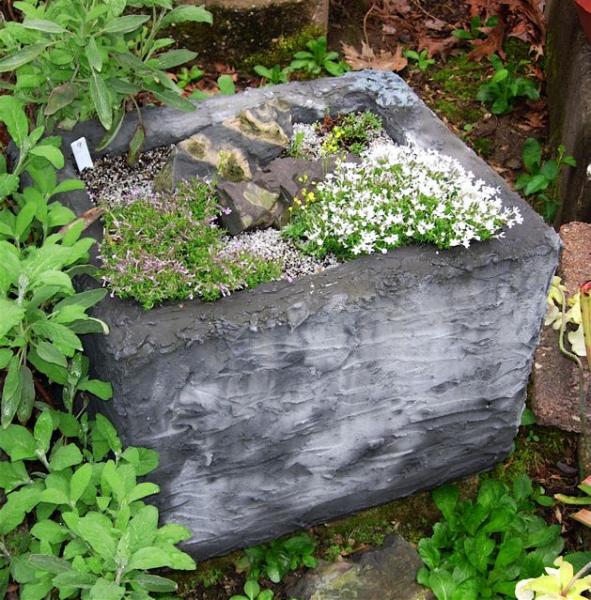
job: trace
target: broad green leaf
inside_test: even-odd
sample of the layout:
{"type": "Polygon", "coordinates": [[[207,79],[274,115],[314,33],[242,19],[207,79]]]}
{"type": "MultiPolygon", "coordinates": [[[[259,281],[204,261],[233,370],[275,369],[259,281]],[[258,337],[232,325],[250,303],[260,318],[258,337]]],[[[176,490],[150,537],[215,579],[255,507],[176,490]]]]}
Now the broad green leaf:
{"type": "Polygon", "coordinates": [[[96,583],[97,577],[90,573],[85,573],[75,570],[71,570],[59,574],[54,577],[52,581],[53,585],[59,588],[89,589],[96,583]]]}
{"type": "MultiPolygon", "coordinates": [[[[18,190],[20,180],[19,177],[13,174],[4,173],[0,175],[0,200],[12,195],[16,191],[18,190]]],[[[5,231],[1,233],[10,235],[11,233],[9,229],[8,232],[5,231]]]]}
{"type": "Polygon", "coordinates": [[[0,298],[0,313],[3,317],[0,321],[0,338],[5,336],[12,328],[20,324],[23,319],[26,311],[14,301],[0,298]]]}
{"type": "Polygon", "coordinates": [[[21,424],[26,424],[31,416],[36,395],[32,372],[27,365],[22,365],[20,369],[21,400],[17,408],[17,412],[16,414],[21,424]]]}
{"type": "Polygon", "coordinates": [[[34,60],[46,50],[48,43],[41,43],[28,46],[23,49],[0,60],[0,73],[12,72],[24,65],[34,60]]]}
{"type": "Polygon", "coordinates": [[[31,534],[39,540],[48,542],[51,544],[55,544],[63,542],[69,535],[68,529],[51,520],[45,519],[47,520],[38,521],[31,529],[31,534]]]}
{"type": "Polygon", "coordinates": [[[45,341],[39,341],[34,346],[40,358],[47,362],[66,368],[68,365],[66,357],[64,355],[57,347],[50,343],[45,341]]]}
{"type": "Polygon", "coordinates": [[[159,69],[166,70],[173,68],[193,60],[197,55],[196,53],[188,50],[179,49],[177,50],[171,50],[161,54],[157,58],[153,59],[154,66],[159,69]]]}
{"type": "Polygon", "coordinates": [[[100,523],[96,520],[91,518],[88,515],[79,519],[77,527],[80,535],[93,549],[97,554],[106,559],[112,559],[116,550],[116,545],[115,540],[111,533],[110,529],[100,523]]]}
{"type": "Polygon", "coordinates": [[[0,464],[0,486],[6,494],[21,486],[30,482],[30,479],[24,464],[22,461],[12,462],[2,461],[0,464]]]}
{"type": "Polygon", "coordinates": [[[529,138],[524,142],[522,154],[524,166],[529,173],[536,173],[540,167],[542,155],[542,145],[534,138],[529,138]]]}
{"type": "Polygon", "coordinates": [[[121,600],[125,595],[125,588],[119,586],[115,583],[102,578],[99,578],[90,590],[88,595],[89,600],[121,600]]]}
{"type": "Polygon", "coordinates": [[[71,570],[71,565],[66,561],[57,557],[40,554],[31,554],[27,557],[33,569],[45,571],[54,574],[58,574],[67,572],[71,570]]]}
{"type": "Polygon", "coordinates": [[[173,24],[191,21],[204,23],[213,24],[213,15],[201,6],[182,6],[176,7],[165,16],[162,22],[162,27],[167,27],[173,24]]]}
{"type": "Polygon", "coordinates": [[[150,482],[144,482],[135,486],[133,490],[129,493],[127,497],[127,501],[131,504],[133,502],[148,496],[153,495],[159,493],[160,489],[158,485],[150,482]]]}
{"type": "Polygon", "coordinates": [[[525,195],[531,195],[544,190],[547,189],[550,183],[546,177],[541,174],[537,174],[532,177],[529,181],[525,187],[524,191],[525,195]]]}
{"type": "Polygon", "coordinates": [[[97,414],[94,428],[107,443],[111,451],[118,455],[121,454],[122,449],[122,445],[115,429],[108,419],[101,414],[97,414]]]}
{"type": "Polygon", "coordinates": [[[64,157],[61,150],[51,145],[37,145],[30,150],[30,154],[44,158],[50,162],[55,169],[62,169],[64,166],[64,157]]]}
{"type": "Polygon", "coordinates": [[[260,588],[259,583],[251,579],[246,581],[244,587],[244,591],[250,600],[255,600],[260,592],[260,588]]]}
{"type": "Polygon", "coordinates": [[[218,86],[222,95],[233,95],[236,93],[236,89],[235,84],[231,75],[221,75],[217,81],[218,86]]]}
{"type": "Polygon", "coordinates": [[[168,540],[162,540],[157,536],[158,530],[158,511],[155,506],[145,505],[139,510],[129,522],[127,529],[129,532],[129,548],[132,553],[141,548],[152,545],[158,545],[158,540],[168,543],[168,540]]]}
{"type": "Polygon", "coordinates": [[[82,351],[82,344],[78,336],[71,331],[68,327],[51,321],[46,320],[34,323],[31,328],[38,335],[49,340],[63,353],[70,357],[73,356],[75,350],[82,351]]]}
{"type": "Polygon", "coordinates": [[[104,465],[101,476],[101,483],[110,489],[117,501],[121,503],[126,493],[125,483],[115,464],[111,459],[104,465]]]}
{"type": "Polygon", "coordinates": [[[68,504],[69,500],[68,495],[61,490],[54,488],[44,489],[41,493],[40,501],[46,503],[59,505],[64,504],[68,504]]]}
{"type": "Polygon", "coordinates": [[[70,500],[75,503],[76,503],[84,493],[92,478],[93,471],[91,463],[84,464],[75,471],[70,482],[70,500]]]}
{"type": "Polygon", "coordinates": [[[48,411],[44,411],[36,420],[34,428],[34,437],[36,441],[38,449],[42,451],[44,454],[48,452],[50,445],[51,439],[55,426],[51,415],[48,411]]]}
{"type": "Polygon", "coordinates": [[[170,592],[174,592],[177,590],[178,586],[176,582],[166,578],[146,573],[138,573],[134,580],[144,589],[149,592],[165,593],[170,592]]]}
{"type": "Polygon", "coordinates": [[[50,94],[44,112],[45,116],[51,116],[72,103],[78,95],[78,89],[77,85],[71,82],[66,82],[55,87],[50,94]]]}
{"type": "Polygon", "coordinates": [[[83,379],[78,385],[78,389],[82,391],[86,391],[96,396],[102,400],[108,400],[112,397],[113,393],[112,386],[109,382],[105,382],[100,380],[95,380],[83,379]]]}
{"type": "Polygon", "coordinates": [[[441,559],[441,554],[433,542],[433,540],[429,538],[422,538],[418,545],[418,552],[425,565],[431,569],[435,569],[439,566],[441,559]]]}
{"type": "Polygon", "coordinates": [[[8,365],[10,361],[13,356],[13,354],[11,350],[7,348],[0,348],[0,369],[5,369],[8,365]]]}
{"type": "Polygon", "coordinates": [[[12,96],[2,95],[0,98],[0,122],[4,123],[12,139],[19,148],[23,145],[28,135],[29,130],[28,121],[21,102],[12,96]]]}
{"type": "Polygon", "coordinates": [[[98,48],[95,38],[91,36],[88,40],[88,42],[85,48],[85,53],[90,66],[94,71],[101,72],[103,63],[101,54],[98,48]]]}
{"type": "Polygon", "coordinates": [[[160,547],[152,546],[141,548],[134,553],[127,567],[128,571],[139,569],[140,570],[146,570],[170,566],[170,558],[168,553],[160,547]]]}
{"type": "Polygon", "coordinates": [[[453,579],[452,575],[448,572],[444,570],[438,570],[431,573],[429,579],[429,586],[432,590],[438,600],[452,600],[452,597],[456,588],[456,584],[453,579]]]}
{"type": "Polygon", "coordinates": [[[111,127],[113,122],[113,116],[110,95],[105,83],[97,73],[93,71],[90,81],[90,94],[94,104],[99,119],[104,128],[108,131],[111,127]]]}
{"type": "Polygon", "coordinates": [[[34,218],[38,207],[34,204],[28,201],[18,213],[16,217],[14,232],[15,233],[15,237],[22,241],[27,230],[34,218]]]}
{"type": "Polygon", "coordinates": [[[72,466],[80,464],[82,461],[82,456],[78,447],[74,444],[67,444],[67,445],[60,447],[53,453],[49,464],[52,471],[59,471],[72,466]]]}
{"type": "Polygon", "coordinates": [[[451,519],[459,498],[459,491],[457,487],[452,485],[445,485],[433,491],[432,494],[433,499],[437,507],[448,521],[451,519]]]}
{"type": "Polygon", "coordinates": [[[504,542],[501,545],[495,563],[495,569],[501,569],[514,562],[520,557],[523,550],[523,544],[520,538],[516,537],[506,538],[504,542]]]}
{"type": "Polygon", "coordinates": [[[26,29],[36,30],[41,32],[54,34],[61,33],[67,33],[67,30],[58,24],[52,21],[41,19],[25,19],[22,24],[26,29]]]}
{"type": "Polygon", "coordinates": [[[151,18],[147,15],[125,15],[127,16],[118,17],[106,24],[103,28],[103,32],[108,33],[132,33],[151,18]]]}
{"type": "MultiPolygon", "coordinates": [[[[22,385],[23,381],[21,374],[21,368],[19,356],[13,356],[9,364],[3,387],[1,406],[1,417],[2,427],[6,429],[12,421],[16,413],[23,396],[23,389],[22,385]]],[[[24,457],[12,458],[16,460],[24,457]]],[[[2,303],[0,300],[0,308],[2,303]]],[[[5,449],[6,453],[10,453],[5,449]]]]}
{"type": "Polygon", "coordinates": [[[143,148],[144,143],[145,139],[145,131],[144,127],[140,123],[136,128],[131,140],[130,140],[128,152],[128,164],[131,165],[135,164],[137,160],[139,154],[143,148]]]}
{"type": "Polygon", "coordinates": [[[36,442],[29,430],[22,426],[13,424],[4,429],[0,429],[0,447],[5,453],[9,455],[12,461],[29,460],[36,458],[36,442]]]}
{"type": "Polygon", "coordinates": [[[79,190],[85,190],[85,183],[78,179],[68,179],[59,183],[52,193],[52,196],[60,193],[64,193],[79,190]]]}
{"type": "Polygon", "coordinates": [[[157,468],[159,463],[159,453],[153,450],[144,448],[129,447],[122,453],[122,458],[134,466],[137,476],[143,476],[157,468]]]}
{"type": "Polygon", "coordinates": [[[107,292],[104,288],[94,288],[96,289],[87,290],[66,298],[56,304],[55,308],[59,310],[67,306],[71,306],[76,305],[86,310],[97,304],[99,302],[106,296],[107,292]]]}

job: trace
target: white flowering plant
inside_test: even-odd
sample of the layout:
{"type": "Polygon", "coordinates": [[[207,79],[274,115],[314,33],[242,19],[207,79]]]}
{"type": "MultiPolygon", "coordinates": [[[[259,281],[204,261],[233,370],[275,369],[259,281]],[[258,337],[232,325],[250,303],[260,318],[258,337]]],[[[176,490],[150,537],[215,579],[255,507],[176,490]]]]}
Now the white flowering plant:
{"type": "Polygon", "coordinates": [[[399,145],[389,140],[378,139],[363,152],[359,163],[342,162],[311,190],[305,190],[302,199],[297,199],[292,211],[292,221],[284,230],[285,235],[296,240],[305,251],[318,257],[331,253],[344,258],[380,252],[415,243],[429,243],[443,249],[458,246],[470,247],[471,242],[504,236],[502,230],[523,222],[518,207],[504,207],[498,189],[488,185],[463,168],[457,160],[432,150],[424,149],[415,144],[399,145]]]}

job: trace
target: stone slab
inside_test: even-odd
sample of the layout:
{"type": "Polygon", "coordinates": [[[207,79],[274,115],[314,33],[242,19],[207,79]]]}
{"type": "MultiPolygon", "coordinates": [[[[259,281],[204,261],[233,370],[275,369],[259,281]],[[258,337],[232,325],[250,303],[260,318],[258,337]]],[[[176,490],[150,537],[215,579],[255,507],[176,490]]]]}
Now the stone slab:
{"type": "MultiPolygon", "coordinates": [[[[535,356],[531,400],[537,423],[543,425],[557,427],[566,431],[581,432],[581,423],[579,401],[579,371],[575,363],[561,354],[558,345],[558,332],[549,327],[544,327],[535,356]]],[[[570,296],[578,291],[578,286],[591,278],[591,224],[576,222],[561,226],[560,235],[563,245],[563,249],[558,273],[562,278],[570,296]]],[[[591,378],[587,370],[586,382],[588,386],[591,378]]],[[[591,407],[587,412],[587,418],[591,422],[591,407]]]]}
{"type": "MultiPolygon", "coordinates": [[[[99,408],[108,412],[127,443],[155,447],[161,454],[161,465],[154,477],[163,489],[157,499],[165,519],[185,523],[195,534],[185,547],[199,558],[219,554],[438,485],[491,467],[509,452],[522,413],[527,384],[544,311],[547,289],[558,259],[559,238],[503,180],[446,128],[396,74],[367,71],[341,77],[252,90],[239,95],[208,100],[189,115],[165,109],[145,111],[147,148],[176,142],[242,111],[276,99],[289,104],[293,121],[314,122],[326,113],[371,109],[382,116],[389,136],[402,143],[412,137],[418,144],[450,154],[489,185],[498,186],[504,203],[519,206],[525,223],[508,231],[503,238],[443,252],[429,246],[415,246],[358,259],[300,280],[269,283],[210,304],[194,301],[144,312],[133,303],[108,298],[97,307],[96,314],[111,326],[109,337],[89,336],[84,342],[96,375],[114,383],[114,401],[99,408]]],[[[102,134],[96,124],[82,124],[66,140],[85,135],[93,148],[102,134]]],[[[131,116],[112,146],[112,152],[124,152],[136,124],[131,116]]],[[[67,198],[79,211],[88,208],[88,197],[79,192],[67,198]]],[[[70,158],[65,173],[74,171],[70,158]]]]}
{"type": "Polygon", "coordinates": [[[587,167],[591,162],[591,48],[580,26],[574,1],[556,0],[549,0],[546,5],[547,29],[546,70],[552,146],[557,147],[560,143],[565,146],[568,154],[574,156],[578,164],[577,168],[565,168],[560,180],[560,195],[562,203],[556,218],[557,225],[576,220],[591,221],[591,184],[587,176],[587,167]]]}
{"type": "Polygon", "coordinates": [[[204,5],[213,15],[214,20],[212,26],[200,24],[184,24],[176,28],[175,38],[184,47],[197,51],[200,55],[226,63],[239,62],[251,54],[258,53],[272,46],[280,37],[287,38],[295,36],[304,31],[318,35],[327,32],[329,9],[329,0],[182,0],[178,3],[204,5]]]}
{"type": "Polygon", "coordinates": [[[386,539],[383,547],[361,553],[355,561],[339,561],[332,563],[323,562],[315,569],[309,572],[292,588],[287,590],[287,597],[302,600],[436,600],[432,592],[416,583],[416,575],[422,562],[415,548],[401,537],[392,535],[386,539]]]}

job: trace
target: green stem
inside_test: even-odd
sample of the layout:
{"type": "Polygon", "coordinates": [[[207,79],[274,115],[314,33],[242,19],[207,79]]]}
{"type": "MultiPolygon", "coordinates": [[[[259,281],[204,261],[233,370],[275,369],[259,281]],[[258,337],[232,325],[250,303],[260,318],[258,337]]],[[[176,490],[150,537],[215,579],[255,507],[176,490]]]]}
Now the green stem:
{"type": "Polygon", "coordinates": [[[581,579],[591,568],[591,561],[589,561],[575,574],[566,587],[563,591],[563,595],[564,594],[566,598],[566,595],[577,580],[581,579]]]}

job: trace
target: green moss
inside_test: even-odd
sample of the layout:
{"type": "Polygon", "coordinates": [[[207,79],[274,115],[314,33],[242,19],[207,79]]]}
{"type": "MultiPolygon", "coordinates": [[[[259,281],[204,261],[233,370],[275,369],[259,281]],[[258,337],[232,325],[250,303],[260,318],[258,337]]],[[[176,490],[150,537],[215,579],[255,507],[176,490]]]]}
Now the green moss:
{"type": "Polygon", "coordinates": [[[235,182],[240,182],[246,180],[246,174],[238,159],[233,152],[220,151],[219,156],[218,173],[220,177],[228,181],[235,182]]]}
{"type": "Polygon", "coordinates": [[[295,34],[279,37],[277,41],[268,49],[250,54],[239,63],[238,68],[248,72],[252,72],[255,66],[260,65],[271,67],[277,64],[283,67],[288,66],[292,60],[295,53],[306,48],[306,44],[310,41],[317,38],[323,34],[322,28],[317,25],[308,25],[295,34]]]}
{"type": "Polygon", "coordinates": [[[510,485],[515,478],[523,474],[533,477],[540,467],[545,463],[555,463],[564,459],[565,448],[574,435],[556,429],[539,426],[522,427],[514,443],[514,451],[504,462],[499,464],[489,473],[482,476],[498,479],[510,485]]]}
{"type": "Polygon", "coordinates": [[[462,54],[458,56],[450,58],[446,64],[433,74],[433,79],[440,84],[443,89],[451,95],[450,100],[459,100],[465,102],[473,102],[479,87],[486,79],[487,74],[490,70],[490,66],[487,62],[477,63],[469,60],[467,54],[462,54]]]}
{"type": "Polygon", "coordinates": [[[186,145],[187,151],[194,157],[198,159],[205,157],[205,145],[203,142],[193,139],[189,139],[186,145]]]}
{"type": "Polygon", "coordinates": [[[473,140],[468,140],[471,145],[476,151],[478,154],[484,158],[488,158],[493,154],[494,150],[494,140],[490,138],[485,138],[479,137],[473,140]]]}
{"type": "Polygon", "coordinates": [[[449,121],[455,124],[460,125],[468,123],[473,123],[478,121],[482,118],[484,111],[479,107],[470,105],[466,105],[466,103],[447,99],[438,99],[434,105],[434,110],[439,114],[443,116],[449,121]]]}

